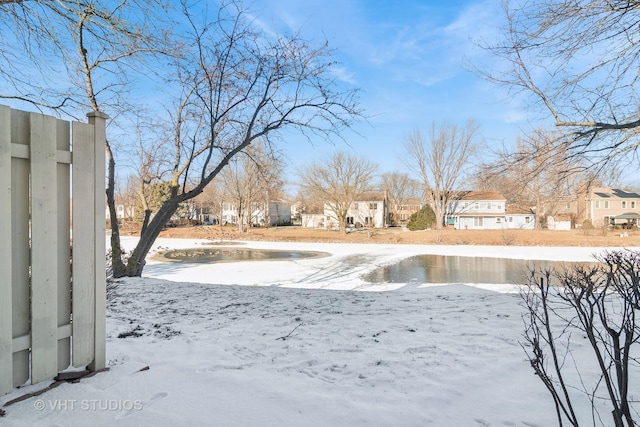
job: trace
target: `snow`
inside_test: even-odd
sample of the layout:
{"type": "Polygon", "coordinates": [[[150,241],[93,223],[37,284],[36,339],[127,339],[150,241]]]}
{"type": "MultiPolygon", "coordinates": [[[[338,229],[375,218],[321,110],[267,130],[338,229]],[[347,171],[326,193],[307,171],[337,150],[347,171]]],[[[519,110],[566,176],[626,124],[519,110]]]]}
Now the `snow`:
{"type": "MultiPolygon", "coordinates": [[[[289,261],[266,261],[208,264],[190,264],[149,259],[143,278],[119,280],[110,294],[107,311],[107,358],[110,370],[72,384],[64,384],[41,395],[3,408],[8,413],[0,419],[0,426],[366,426],[556,426],[554,407],[542,383],[534,376],[521,345],[523,328],[521,299],[515,284],[368,284],[359,277],[363,273],[413,255],[433,254],[569,261],[589,261],[604,248],[503,247],[243,242],[245,248],[322,251],[330,256],[289,261]]],[[[199,240],[158,239],[155,249],[198,247],[207,243],[199,240]]],[[[22,387],[0,398],[0,405],[37,388],[42,385],[22,387]]],[[[575,360],[588,357],[586,346],[578,346],[574,351],[575,360]]],[[[584,398],[579,409],[590,420],[589,403],[584,398]]],[[[585,381],[595,374],[588,369],[582,372],[585,381]]],[[[124,239],[126,247],[134,246],[135,239],[124,239]]]]}

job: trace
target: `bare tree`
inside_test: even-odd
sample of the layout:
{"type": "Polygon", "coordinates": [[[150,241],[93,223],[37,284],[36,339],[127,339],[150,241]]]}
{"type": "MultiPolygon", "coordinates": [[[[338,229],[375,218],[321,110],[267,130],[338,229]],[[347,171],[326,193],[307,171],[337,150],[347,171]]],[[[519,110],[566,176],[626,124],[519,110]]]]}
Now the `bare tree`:
{"type": "MultiPolygon", "coordinates": [[[[299,204],[300,208],[299,215],[303,214],[323,214],[324,205],[323,201],[315,198],[310,195],[306,194],[303,188],[299,188],[298,192],[295,198],[295,202],[299,204]]],[[[302,219],[299,216],[298,220],[302,219]]]]}
{"type": "Polygon", "coordinates": [[[533,209],[536,213],[536,222],[539,227],[545,215],[554,214],[556,205],[562,201],[566,201],[576,197],[579,186],[593,178],[585,174],[578,159],[566,157],[566,147],[554,144],[558,133],[538,129],[522,138],[518,139],[515,150],[506,149],[496,153],[491,162],[483,164],[478,170],[475,181],[477,188],[496,190],[506,197],[508,205],[526,209],[533,209]]]}
{"type": "Polygon", "coordinates": [[[428,141],[423,137],[420,131],[416,130],[408,136],[404,143],[404,148],[407,156],[405,161],[406,165],[422,179],[427,201],[431,205],[436,217],[436,229],[443,228],[447,208],[460,192],[459,185],[470,167],[470,161],[478,146],[478,127],[473,121],[469,121],[463,126],[448,124],[437,126],[433,124],[431,128],[428,141]]]}
{"type": "Polygon", "coordinates": [[[398,211],[400,207],[405,205],[410,201],[423,198],[423,189],[420,182],[410,177],[407,173],[392,172],[382,174],[380,187],[387,191],[387,195],[391,206],[391,218],[393,223],[397,223],[398,219],[398,211]]]}
{"type": "Polygon", "coordinates": [[[327,46],[314,47],[296,35],[273,38],[257,30],[246,20],[243,12],[236,4],[222,5],[215,20],[210,20],[203,11],[191,11],[185,1],[182,5],[182,13],[189,26],[184,49],[194,49],[181,57],[177,64],[176,84],[181,88],[180,107],[172,118],[174,134],[170,142],[174,154],[171,181],[171,196],[156,213],[143,234],[127,263],[126,275],[139,276],[144,268],[146,255],[162,229],[181,203],[198,195],[229,163],[234,157],[256,141],[262,140],[268,149],[283,129],[296,129],[308,137],[320,135],[326,138],[338,135],[361,115],[355,97],[356,89],[338,87],[330,72],[333,62],[329,61],[327,46]]]}
{"type": "Polygon", "coordinates": [[[555,146],[565,146],[566,157],[584,159],[579,166],[600,171],[608,169],[613,162],[637,162],[640,124],[638,81],[638,57],[640,53],[640,40],[637,36],[639,1],[620,1],[598,0],[579,2],[568,0],[549,0],[538,2],[504,1],[504,8],[507,18],[503,43],[487,47],[503,60],[492,63],[506,65],[502,71],[490,71],[483,73],[492,80],[524,94],[535,104],[547,112],[562,131],[554,141],[555,146]]]}
{"type": "Polygon", "coordinates": [[[157,190],[162,186],[163,180],[169,173],[169,169],[167,165],[167,153],[162,150],[162,147],[155,146],[146,141],[145,135],[152,135],[153,133],[139,123],[136,128],[138,146],[135,155],[137,157],[134,163],[137,173],[137,191],[139,203],[142,212],[141,233],[143,235],[154,211],[154,206],[159,206],[164,200],[157,190]]]}
{"type": "Polygon", "coordinates": [[[4,1],[0,2],[0,71],[8,83],[0,87],[1,97],[14,101],[21,100],[43,108],[48,107],[76,116],[79,109],[107,113],[112,117],[119,116],[132,80],[142,76],[141,70],[164,73],[167,62],[174,64],[175,78],[164,80],[164,90],[156,95],[166,98],[175,94],[179,97],[170,118],[157,118],[172,124],[172,139],[158,133],[155,146],[165,145],[171,149],[170,197],[154,215],[125,265],[120,243],[115,207],[115,162],[112,138],[108,137],[107,153],[108,167],[107,199],[112,218],[111,253],[114,276],[139,276],[144,268],[146,255],[162,229],[182,203],[200,194],[234,156],[260,138],[270,148],[284,129],[297,130],[309,139],[337,137],[361,116],[354,88],[341,86],[330,73],[333,65],[327,45],[313,46],[296,34],[280,38],[257,30],[237,2],[225,2],[217,7],[217,15],[211,20],[204,4],[178,4],[181,14],[153,0],[134,0],[123,3],[114,3],[30,0],[4,1]],[[161,63],[140,64],[140,60],[150,53],[171,54],[161,63]],[[20,70],[36,70],[38,79],[20,70]],[[70,76],[63,83],[62,74],[70,76]]]}
{"type": "Polygon", "coordinates": [[[580,265],[561,271],[532,271],[522,296],[528,310],[524,318],[525,330],[523,347],[527,353],[532,367],[551,395],[555,405],[559,425],[579,426],[581,422],[593,425],[613,425],[617,427],[633,427],[638,425],[638,410],[630,392],[632,383],[638,372],[637,345],[640,340],[640,326],[636,315],[640,309],[640,258],[638,253],[630,251],[612,251],[598,257],[599,265],[580,265]],[[594,378],[583,376],[583,360],[574,357],[573,350],[576,338],[580,340],[580,346],[586,340],[596,363],[598,375],[594,378]],[[591,409],[588,414],[578,413],[576,401],[588,398],[591,409]],[[599,413],[604,403],[608,406],[614,424],[607,422],[609,415],[599,413]],[[570,380],[571,376],[567,371],[573,367],[580,378],[574,382],[570,380]]]}
{"type": "Polygon", "coordinates": [[[249,147],[233,159],[221,173],[221,184],[225,201],[235,205],[238,222],[238,228],[240,232],[244,232],[245,221],[248,226],[254,224],[253,215],[265,215],[264,221],[268,221],[268,203],[271,196],[279,192],[282,182],[280,178],[281,167],[278,161],[267,154],[259,141],[255,146],[249,147]]]}
{"type": "Polygon", "coordinates": [[[345,235],[347,231],[347,215],[354,202],[371,188],[372,182],[378,166],[363,158],[341,152],[336,152],[326,159],[305,167],[300,173],[300,180],[302,189],[307,198],[322,201],[335,216],[338,221],[340,229],[345,235]]]}
{"type": "Polygon", "coordinates": [[[224,193],[223,192],[221,180],[213,180],[204,190],[204,191],[193,199],[199,208],[201,214],[206,214],[210,216],[209,223],[215,223],[213,219],[217,219],[219,225],[221,225],[220,221],[222,217],[224,193]]]}

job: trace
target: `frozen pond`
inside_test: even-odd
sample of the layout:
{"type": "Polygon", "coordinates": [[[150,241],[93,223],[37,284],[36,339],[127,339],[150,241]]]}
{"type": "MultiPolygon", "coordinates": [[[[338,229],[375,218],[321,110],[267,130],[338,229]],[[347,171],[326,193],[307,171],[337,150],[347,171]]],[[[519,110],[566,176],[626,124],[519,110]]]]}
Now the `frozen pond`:
{"type": "Polygon", "coordinates": [[[532,267],[537,270],[549,268],[560,270],[576,263],[567,262],[512,259],[502,258],[433,255],[420,255],[405,259],[395,264],[379,268],[362,276],[363,280],[373,283],[473,283],[514,284],[523,283],[532,267]]]}
{"type": "Polygon", "coordinates": [[[159,255],[161,259],[166,260],[196,263],[230,262],[245,261],[289,260],[293,260],[329,256],[329,254],[324,252],[306,251],[276,250],[271,250],[253,249],[238,247],[212,247],[210,248],[180,249],[167,251],[159,255]]]}

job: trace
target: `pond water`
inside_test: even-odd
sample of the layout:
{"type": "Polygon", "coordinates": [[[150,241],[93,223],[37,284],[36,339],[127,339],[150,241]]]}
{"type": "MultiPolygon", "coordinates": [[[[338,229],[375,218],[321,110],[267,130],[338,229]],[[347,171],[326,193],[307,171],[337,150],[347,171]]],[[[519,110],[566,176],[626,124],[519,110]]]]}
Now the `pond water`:
{"type": "Polygon", "coordinates": [[[373,283],[477,283],[508,284],[523,283],[532,267],[538,270],[548,268],[554,268],[560,271],[565,267],[575,264],[570,262],[538,261],[483,257],[446,256],[442,255],[422,255],[408,258],[395,264],[379,268],[363,276],[364,280],[373,283]]]}
{"type": "Polygon", "coordinates": [[[214,247],[210,248],[203,248],[172,250],[165,252],[161,256],[165,259],[195,263],[227,262],[242,261],[292,260],[328,256],[330,255],[324,252],[302,251],[264,250],[230,247],[226,248],[220,247],[214,247]]]}

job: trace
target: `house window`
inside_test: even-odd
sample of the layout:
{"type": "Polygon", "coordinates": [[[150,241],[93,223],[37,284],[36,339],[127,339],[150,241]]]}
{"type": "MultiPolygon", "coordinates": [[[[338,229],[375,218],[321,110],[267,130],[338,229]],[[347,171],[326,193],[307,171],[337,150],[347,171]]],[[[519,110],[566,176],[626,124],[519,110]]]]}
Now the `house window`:
{"type": "Polygon", "coordinates": [[[487,203],[487,210],[491,210],[491,203],[489,203],[491,202],[487,203]]]}
{"type": "Polygon", "coordinates": [[[369,203],[369,209],[372,210],[376,210],[377,208],[377,203],[375,202],[371,203],[369,203]]]}
{"type": "Polygon", "coordinates": [[[350,216],[352,217],[347,217],[346,220],[346,224],[349,225],[353,225],[354,223],[354,217],[350,216]]]}
{"type": "Polygon", "coordinates": [[[600,207],[600,205],[599,200],[595,200],[594,202],[593,200],[594,207],[595,209],[599,209],[600,207]]]}
{"type": "Polygon", "coordinates": [[[627,205],[626,207],[626,201],[622,201],[621,204],[622,209],[626,209],[627,205]]]}
{"type": "Polygon", "coordinates": [[[481,217],[474,217],[474,226],[477,227],[483,227],[483,218],[481,217]]]}
{"type": "Polygon", "coordinates": [[[529,216],[525,216],[525,223],[527,223],[527,224],[531,222],[531,218],[529,216]]]}
{"type": "Polygon", "coordinates": [[[469,204],[468,202],[464,202],[463,205],[463,209],[467,209],[469,205],[469,204]]]}
{"type": "Polygon", "coordinates": [[[478,204],[480,203],[476,202],[474,204],[474,209],[477,210],[478,210],[480,205],[478,204]]]}
{"type": "Polygon", "coordinates": [[[365,224],[367,225],[371,225],[373,223],[372,218],[373,217],[365,217],[365,224]]]}
{"type": "Polygon", "coordinates": [[[635,201],[631,201],[631,208],[634,209],[636,208],[636,203],[635,201]]]}
{"type": "Polygon", "coordinates": [[[511,223],[513,222],[513,217],[511,216],[509,217],[508,218],[508,222],[511,223]]]}
{"type": "Polygon", "coordinates": [[[496,217],[496,223],[502,223],[502,218],[500,217],[496,217]]]}
{"type": "Polygon", "coordinates": [[[605,209],[609,209],[609,201],[607,200],[608,201],[604,201],[604,207],[605,209]]]}
{"type": "Polygon", "coordinates": [[[497,208],[498,210],[502,210],[502,205],[501,204],[497,204],[497,208]]]}

